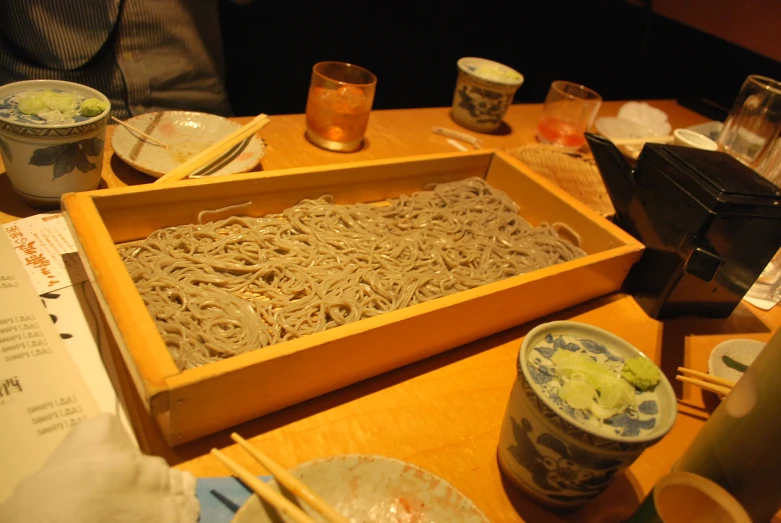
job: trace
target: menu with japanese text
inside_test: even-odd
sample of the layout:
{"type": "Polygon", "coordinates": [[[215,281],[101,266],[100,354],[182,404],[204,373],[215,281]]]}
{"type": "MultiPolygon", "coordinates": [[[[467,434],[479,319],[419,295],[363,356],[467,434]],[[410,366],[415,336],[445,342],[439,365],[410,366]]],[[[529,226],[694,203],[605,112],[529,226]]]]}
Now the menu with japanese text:
{"type": "Polygon", "coordinates": [[[65,347],[58,331],[17,254],[13,240],[0,233],[0,418],[4,421],[0,435],[0,504],[10,495],[18,482],[42,467],[50,454],[73,426],[81,421],[98,413],[98,408],[86,384],[65,347]]]}

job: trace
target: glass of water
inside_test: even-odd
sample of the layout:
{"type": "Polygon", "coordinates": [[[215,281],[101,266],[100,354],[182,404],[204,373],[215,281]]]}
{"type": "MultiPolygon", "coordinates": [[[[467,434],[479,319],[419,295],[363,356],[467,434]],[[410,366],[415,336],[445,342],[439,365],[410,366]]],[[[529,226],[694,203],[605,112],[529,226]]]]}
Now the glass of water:
{"type": "Polygon", "coordinates": [[[751,168],[756,168],[773,141],[778,135],[781,128],[781,82],[770,78],[758,75],[749,75],[745,81],[736,99],[718,140],[719,147],[751,168]]]}

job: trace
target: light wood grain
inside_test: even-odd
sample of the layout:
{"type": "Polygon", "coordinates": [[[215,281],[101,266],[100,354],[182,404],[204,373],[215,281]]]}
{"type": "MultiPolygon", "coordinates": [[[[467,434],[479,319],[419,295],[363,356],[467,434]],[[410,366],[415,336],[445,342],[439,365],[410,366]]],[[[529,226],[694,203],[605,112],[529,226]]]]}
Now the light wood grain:
{"type": "MultiPolygon", "coordinates": [[[[305,138],[305,118],[303,114],[291,115],[272,115],[273,123],[262,130],[262,136],[267,145],[265,155],[258,169],[266,171],[281,169],[337,164],[358,161],[397,158],[425,154],[454,152],[454,148],[447,141],[447,137],[431,132],[434,126],[461,129],[450,117],[450,108],[437,108],[380,110],[371,113],[364,148],[352,153],[339,153],[318,148],[305,138]]],[[[535,142],[536,124],[542,109],[542,104],[516,104],[509,108],[501,128],[494,134],[467,132],[478,137],[483,148],[509,148],[535,142]]],[[[102,187],[119,187],[152,183],[157,179],[137,171],[118,158],[111,147],[111,137],[116,126],[108,126],[103,159],[102,187]]],[[[41,212],[24,204],[12,190],[7,176],[0,174],[0,222],[4,223],[41,212]]],[[[673,128],[685,127],[706,121],[703,117],[676,104],[674,100],[650,100],[649,104],[666,112],[673,128]]],[[[601,107],[599,116],[615,116],[623,102],[607,101],[601,107]]],[[[251,121],[252,117],[235,118],[241,125],[251,121]]]]}
{"type": "Polygon", "coordinates": [[[170,444],[184,443],[452,348],[487,335],[616,290],[644,247],[637,240],[602,218],[546,178],[529,171],[525,165],[505,152],[480,151],[450,153],[313,168],[291,169],[183,182],[174,187],[158,184],[65,195],[63,201],[98,289],[115,319],[126,362],[151,413],[166,416],[162,431],[170,444]],[[202,209],[247,202],[242,211],[255,216],[276,213],[304,199],[330,193],[336,203],[374,202],[421,190],[431,183],[452,181],[479,176],[517,202],[524,217],[531,223],[563,221],[576,229],[589,256],[434,300],[416,308],[406,308],[185,371],[173,370],[167,349],[116,252],[115,244],[146,237],[150,232],[174,223],[194,223],[202,209]],[[224,403],[220,397],[246,397],[259,388],[263,392],[253,401],[224,403]],[[99,200],[100,214],[94,213],[99,200]]]}
{"type": "MultiPolygon", "coordinates": [[[[659,443],[646,450],[606,492],[584,508],[569,514],[556,514],[538,506],[504,483],[495,460],[499,429],[515,375],[518,348],[526,332],[542,321],[576,320],[602,327],[629,341],[657,363],[671,380],[680,366],[706,371],[710,350],[723,340],[739,337],[766,341],[781,324],[781,307],[765,312],[744,303],[727,319],[684,318],[662,322],[649,318],[631,296],[615,293],[539,319],[263,417],[234,428],[260,448],[273,449],[276,460],[287,469],[313,459],[348,453],[378,454],[408,461],[444,478],[476,503],[494,523],[543,522],[610,523],[624,520],[688,446],[719,401],[696,387],[674,382],[679,399],[679,415],[671,432],[659,443]]],[[[445,108],[413,110],[374,111],[370,119],[368,148],[348,154],[324,151],[305,141],[303,115],[274,116],[274,123],[262,132],[269,146],[261,168],[269,170],[453,151],[445,137],[430,133],[433,125],[456,128],[445,108]]],[[[127,400],[144,449],[199,477],[226,476],[226,469],[209,451],[216,446],[248,469],[258,465],[231,441],[229,430],[174,448],[166,446],[156,421],[140,407],[127,370],[120,364],[110,366],[127,400]]],[[[485,147],[511,147],[534,142],[535,127],[541,105],[512,105],[505,119],[512,131],[505,135],[479,135],[485,147]]],[[[104,183],[111,187],[150,183],[155,179],[134,171],[115,158],[109,146],[104,157],[104,183]]],[[[0,221],[8,221],[38,212],[22,205],[11,191],[6,176],[0,175],[0,221]]],[[[701,123],[707,120],[669,100],[653,100],[648,103],[667,112],[673,129],[701,123]]],[[[605,102],[599,115],[614,117],[622,102],[605,102]]],[[[111,337],[108,350],[115,361],[122,361],[111,337]]],[[[252,401],[252,394],[219,399],[223,401],[252,401]]]]}

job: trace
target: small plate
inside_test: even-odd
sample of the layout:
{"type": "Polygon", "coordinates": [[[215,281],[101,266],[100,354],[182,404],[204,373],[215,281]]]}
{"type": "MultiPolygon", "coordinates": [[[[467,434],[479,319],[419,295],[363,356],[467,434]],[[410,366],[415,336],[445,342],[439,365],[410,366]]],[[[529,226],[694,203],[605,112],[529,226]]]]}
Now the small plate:
{"type": "MultiPolygon", "coordinates": [[[[596,119],[594,125],[598,132],[609,139],[638,138],[649,136],[661,136],[664,134],[651,127],[647,126],[628,120],[616,117],[601,117],[596,119]]],[[[634,159],[638,157],[643,145],[626,145],[620,147],[625,154],[634,159]]]]}
{"type": "MultiPolygon", "coordinates": [[[[155,177],[160,177],[198,153],[241,127],[241,124],[213,114],[184,111],[163,111],[136,116],[126,121],[126,123],[160,141],[169,145],[167,149],[145,140],[122,125],[118,125],[112,137],[112,146],[118,157],[136,169],[155,177]]],[[[221,162],[208,169],[197,173],[190,177],[217,176],[249,171],[257,165],[265,154],[265,145],[258,136],[254,135],[250,140],[246,140],[221,162]]]]}
{"type": "Polygon", "coordinates": [[[741,377],[743,373],[730,367],[723,361],[722,357],[727,356],[738,362],[748,366],[753,362],[764,347],[765,343],[757,340],[745,339],[731,339],[720,343],[714,347],[710,355],[708,363],[708,372],[715,376],[731,380],[736,381],[741,377]]]}
{"type": "Polygon", "coordinates": [[[717,141],[722,130],[724,125],[721,121],[711,121],[687,127],[687,129],[697,132],[709,138],[714,141],[717,141]]]}
{"type": "MultiPolygon", "coordinates": [[[[489,523],[487,517],[467,498],[446,481],[416,466],[396,459],[374,456],[350,454],[316,460],[300,464],[289,471],[302,481],[348,519],[352,521],[385,523],[413,521],[418,522],[489,523]]],[[[263,523],[289,521],[268,504],[253,495],[235,514],[232,523],[263,523]]],[[[290,499],[301,506],[303,510],[320,521],[319,516],[304,503],[289,495],[290,499]]],[[[274,480],[270,484],[276,491],[281,490],[274,480]]]]}

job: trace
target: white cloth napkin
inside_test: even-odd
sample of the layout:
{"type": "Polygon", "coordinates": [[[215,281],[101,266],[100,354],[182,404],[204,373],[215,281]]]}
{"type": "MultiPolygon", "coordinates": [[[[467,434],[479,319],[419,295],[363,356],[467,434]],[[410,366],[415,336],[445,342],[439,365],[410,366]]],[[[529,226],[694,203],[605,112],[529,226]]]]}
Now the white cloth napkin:
{"type": "Polygon", "coordinates": [[[651,106],[645,102],[636,102],[632,101],[626,103],[620,107],[617,116],[619,118],[641,124],[655,131],[658,135],[663,136],[670,135],[672,129],[668,119],[668,115],[663,111],[657,108],[651,106]]]}
{"type": "Polygon", "coordinates": [[[41,470],[21,482],[12,495],[0,508],[0,523],[23,522],[67,523],[98,522],[190,523],[197,521],[201,509],[195,494],[196,479],[190,474],[170,468],[162,458],[143,455],[133,444],[118,419],[110,414],[103,414],[76,425],[54,452],[41,470]]]}

